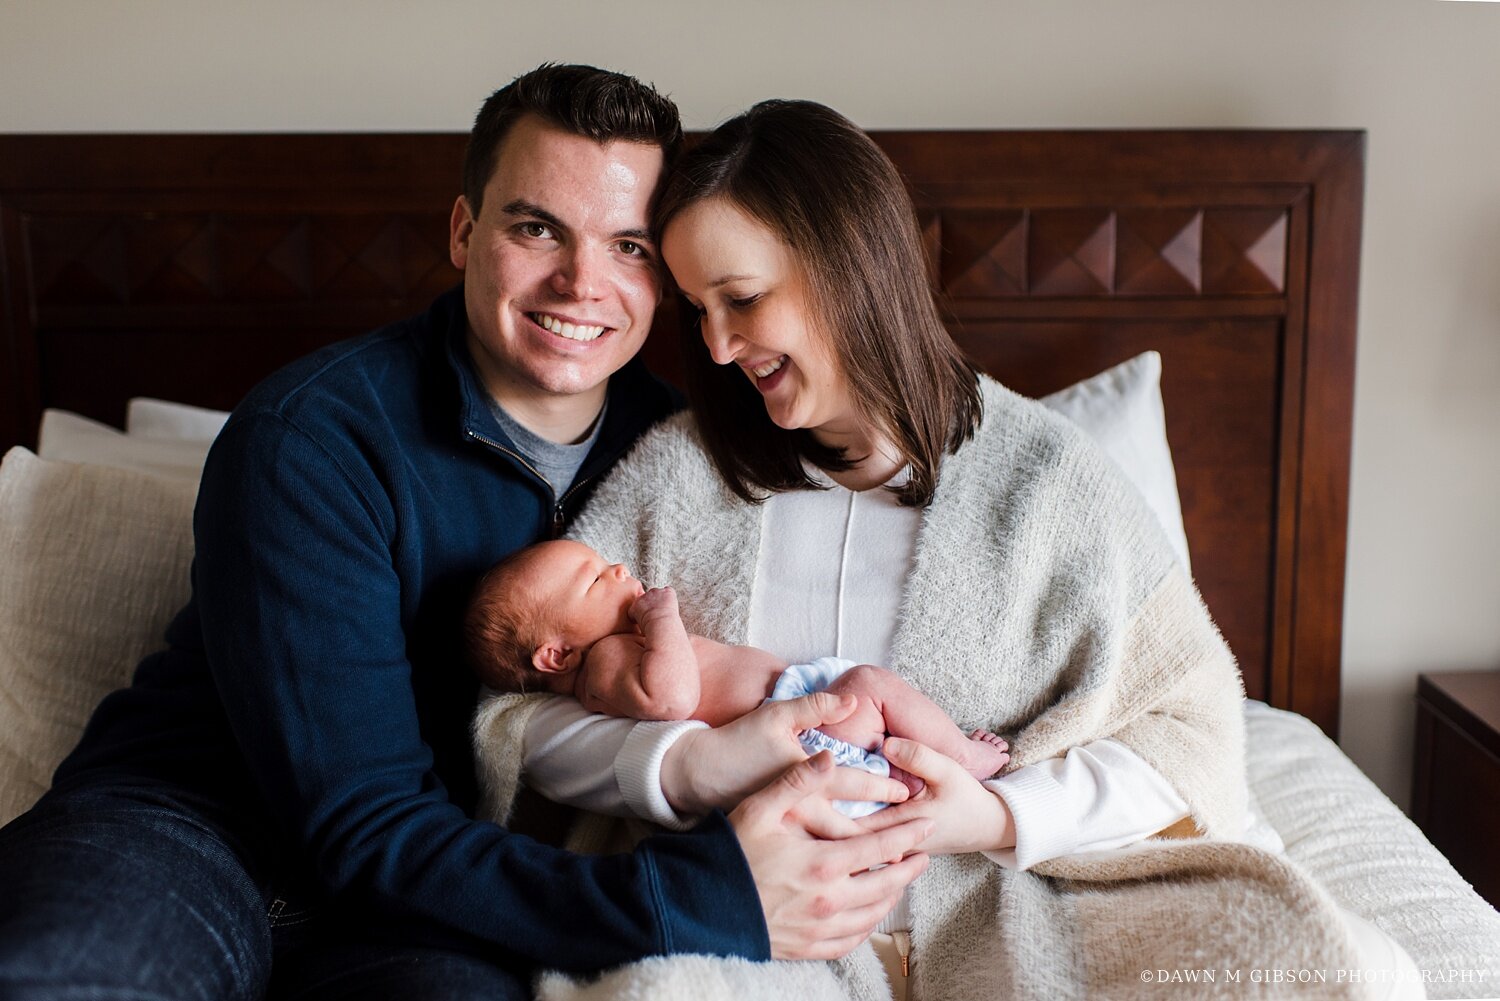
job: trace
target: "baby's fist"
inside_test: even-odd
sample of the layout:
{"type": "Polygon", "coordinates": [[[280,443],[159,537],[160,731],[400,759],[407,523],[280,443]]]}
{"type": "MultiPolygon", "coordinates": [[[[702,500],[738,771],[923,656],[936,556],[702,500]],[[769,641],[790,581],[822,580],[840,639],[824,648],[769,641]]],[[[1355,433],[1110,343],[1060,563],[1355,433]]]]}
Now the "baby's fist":
{"type": "Polygon", "coordinates": [[[678,604],[673,588],[666,586],[647,590],[635,600],[630,609],[631,618],[638,623],[653,615],[670,615],[674,616],[678,614],[678,604]]]}

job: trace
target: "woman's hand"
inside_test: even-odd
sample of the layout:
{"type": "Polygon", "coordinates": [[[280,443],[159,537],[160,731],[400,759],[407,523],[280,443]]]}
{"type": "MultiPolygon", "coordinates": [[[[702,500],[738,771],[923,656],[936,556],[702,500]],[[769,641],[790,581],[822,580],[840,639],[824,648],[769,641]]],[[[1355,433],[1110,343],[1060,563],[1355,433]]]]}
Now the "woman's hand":
{"type": "Polygon", "coordinates": [[[835,768],[830,753],[821,752],[813,758],[800,760],[764,789],[750,796],[729,815],[754,879],[765,916],[773,959],[838,959],[860,944],[895,905],[907,885],[925,870],[929,858],[915,847],[932,833],[932,823],[921,818],[836,841],[821,840],[799,820],[799,810],[809,802],[827,803],[836,774],[850,770],[835,768]]]}
{"type": "MultiPolygon", "coordinates": [[[[791,766],[806,759],[806,752],[796,738],[801,731],[839,722],[851,714],[858,704],[854,697],[822,692],[792,700],[769,703],[724,726],[686,732],[668,750],[661,766],[661,786],[670,805],[682,814],[703,814],[714,808],[732,809],[752,793],[768,785],[791,766]]],[[[826,781],[826,793],[819,808],[811,798],[800,812],[822,818],[819,823],[842,828],[845,833],[823,830],[823,836],[838,837],[862,830],[853,824],[839,825],[827,803],[831,799],[901,802],[908,797],[905,785],[853,769],[838,767],[826,781]]]]}
{"type": "Polygon", "coordinates": [[[858,821],[867,830],[884,831],[917,819],[929,819],[934,823],[933,834],[919,847],[930,854],[957,854],[976,851],[997,850],[1014,847],[1015,835],[1011,815],[1003,800],[966,772],[957,762],[915,741],[892,737],[885,740],[881,750],[890,763],[922,779],[926,788],[905,802],[875,813],[858,821]]]}

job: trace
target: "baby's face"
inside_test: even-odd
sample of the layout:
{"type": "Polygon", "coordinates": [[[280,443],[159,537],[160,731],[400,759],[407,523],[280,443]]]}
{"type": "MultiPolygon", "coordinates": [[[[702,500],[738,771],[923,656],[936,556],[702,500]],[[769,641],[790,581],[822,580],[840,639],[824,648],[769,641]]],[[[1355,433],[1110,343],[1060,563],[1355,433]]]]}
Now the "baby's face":
{"type": "Polygon", "coordinates": [[[575,542],[563,540],[550,544],[537,572],[544,575],[554,625],[573,646],[586,647],[609,635],[635,631],[628,613],[630,607],[645,589],[622,564],[610,564],[589,547],[575,542]]]}

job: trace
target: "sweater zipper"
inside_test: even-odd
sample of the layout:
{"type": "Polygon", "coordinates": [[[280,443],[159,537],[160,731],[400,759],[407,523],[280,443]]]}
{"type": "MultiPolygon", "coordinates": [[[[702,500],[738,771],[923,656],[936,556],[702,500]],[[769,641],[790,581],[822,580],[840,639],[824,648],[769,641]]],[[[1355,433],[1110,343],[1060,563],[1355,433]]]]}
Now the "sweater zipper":
{"type": "MultiPolygon", "coordinates": [[[[535,476],[551,490],[551,485],[547,480],[525,457],[513,450],[476,432],[466,429],[465,433],[471,438],[514,459],[535,476]]],[[[560,537],[565,523],[565,503],[572,494],[593,477],[587,477],[572,485],[560,498],[552,490],[553,502],[551,535],[554,539],[560,537]]]]}
{"type": "Polygon", "coordinates": [[[553,514],[553,523],[552,530],[554,539],[560,537],[563,531],[565,516],[565,505],[569,497],[594,477],[590,476],[576,481],[555,503],[553,514]]]}

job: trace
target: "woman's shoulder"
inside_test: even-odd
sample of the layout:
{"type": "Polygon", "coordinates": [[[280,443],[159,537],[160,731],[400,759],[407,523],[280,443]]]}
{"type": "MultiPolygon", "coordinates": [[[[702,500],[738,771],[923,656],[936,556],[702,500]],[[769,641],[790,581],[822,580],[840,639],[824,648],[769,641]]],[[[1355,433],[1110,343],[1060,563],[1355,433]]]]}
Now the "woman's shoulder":
{"type": "Polygon", "coordinates": [[[1000,451],[1050,464],[1068,455],[1069,461],[1091,466],[1098,452],[1096,445],[1083,429],[1038,400],[1021,395],[988,376],[980,375],[982,418],[973,440],[981,450],[988,452],[1000,451]]]}
{"type": "Polygon", "coordinates": [[[655,424],[642,435],[616,466],[610,477],[675,478],[713,472],[712,464],[705,447],[694,415],[685,409],[655,424]]]}
{"type": "Polygon", "coordinates": [[[673,508],[686,507],[707,512],[723,505],[720,495],[727,492],[703,444],[699,429],[690,411],[668,417],[648,430],[602,480],[577,521],[574,534],[595,531],[598,525],[638,524],[648,512],[666,505],[673,508]]]}
{"type": "Polygon", "coordinates": [[[1069,526],[1068,535],[1081,543],[1090,538],[1119,541],[1143,554],[1162,552],[1169,561],[1175,552],[1168,539],[1165,514],[1156,513],[1130,477],[1087,430],[1039,401],[1022,396],[989,378],[983,378],[984,418],[970,449],[960,449],[943,471],[944,480],[953,472],[967,503],[985,503],[983,497],[1003,496],[1011,500],[1024,499],[1020,505],[1033,517],[1049,517],[1069,526]]]}
{"type": "MultiPolygon", "coordinates": [[[[1078,429],[1037,402],[1020,395],[990,378],[981,378],[982,418],[972,437],[944,459],[933,504],[935,512],[967,512],[971,518],[981,511],[990,522],[1004,523],[1023,518],[1033,526],[1038,518],[1076,520],[1079,511],[1087,508],[1107,480],[1095,450],[1091,449],[1078,429]]],[[[990,527],[999,532],[999,523],[990,527]]]]}
{"type": "Polygon", "coordinates": [[[943,479],[964,480],[970,490],[989,491],[1003,480],[1008,491],[1025,491],[1034,498],[1049,497],[1047,501],[1034,500],[1039,507],[1112,509],[1118,506],[1121,492],[1130,490],[1123,474],[1085,430],[1037,400],[1023,396],[987,377],[982,377],[983,416],[973,439],[948,459],[941,473],[943,479]]]}

